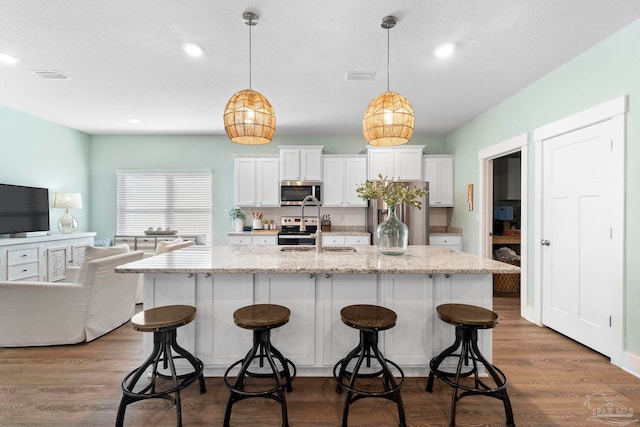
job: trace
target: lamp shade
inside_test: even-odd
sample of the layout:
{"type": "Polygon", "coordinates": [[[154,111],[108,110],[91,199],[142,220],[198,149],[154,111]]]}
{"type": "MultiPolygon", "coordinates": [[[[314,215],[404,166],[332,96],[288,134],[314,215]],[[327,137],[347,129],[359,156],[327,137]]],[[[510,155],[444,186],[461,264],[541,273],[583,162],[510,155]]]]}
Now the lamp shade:
{"type": "Polygon", "coordinates": [[[234,142],[240,144],[253,145],[266,144],[270,142],[275,132],[276,122],[275,114],[273,108],[268,100],[260,93],[251,89],[245,89],[236,93],[231,97],[226,106],[224,112],[224,124],[225,130],[229,138],[234,142]]]}
{"type": "Polygon", "coordinates": [[[80,193],[65,193],[57,192],[54,196],[54,208],[78,209],[82,208],[82,202],[80,193]]]}
{"type": "Polygon", "coordinates": [[[404,144],[409,140],[413,132],[414,126],[414,113],[411,105],[404,96],[392,91],[387,91],[374,98],[370,103],[365,113],[363,121],[363,133],[369,144],[376,146],[392,146],[404,144]]]}

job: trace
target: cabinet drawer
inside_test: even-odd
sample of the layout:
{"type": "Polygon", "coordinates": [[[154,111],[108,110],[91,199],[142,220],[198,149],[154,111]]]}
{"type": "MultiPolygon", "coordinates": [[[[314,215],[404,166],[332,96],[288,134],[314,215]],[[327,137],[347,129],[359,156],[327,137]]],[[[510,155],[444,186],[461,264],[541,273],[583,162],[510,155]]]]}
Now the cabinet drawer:
{"type": "Polygon", "coordinates": [[[429,244],[436,246],[445,246],[453,248],[451,249],[461,250],[462,242],[462,236],[456,235],[446,236],[448,235],[439,235],[435,236],[429,236],[429,244]]]}
{"type": "Polygon", "coordinates": [[[140,237],[136,238],[136,250],[148,251],[152,251],[151,252],[155,251],[156,245],[156,241],[155,237],[140,237]]]}
{"type": "Polygon", "coordinates": [[[348,246],[365,245],[369,245],[370,243],[370,238],[367,236],[362,235],[364,236],[345,236],[345,244],[348,246]]]}
{"type": "Polygon", "coordinates": [[[251,244],[251,236],[229,236],[229,244],[236,245],[246,245],[251,244]]]}
{"type": "Polygon", "coordinates": [[[257,245],[277,245],[277,236],[252,236],[251,240],[252,244],[257,245]]]}
{"type": "Polygon", "coordinates": [[[129,246],[131,250],[135,250],[135,237],[115,237],[114,242],[115,245],[125,244],[129,246]]]}
{"type": "Polygon", "coordinates": [[[8,271],[8,280],[11,281],[31,279],[37,281],[39,274],[39,264],[36,260],[36,262],[21,264],[17,265],[9,266],[8,271]]]}
{"type": "Polygon", "coordinates": [[[330,246],[344,246],[345,244],[345,236],[334,236],[328,235],[330,236],[323,236],[322,241],[323,245],[330,246]]]}
{"type": "Polygon", "coordinates": [[[29,249],[12,250],[8,251],[8,266],[10,266],[32,262],[38,262],[38,248],[27,248],[29,249]]]}

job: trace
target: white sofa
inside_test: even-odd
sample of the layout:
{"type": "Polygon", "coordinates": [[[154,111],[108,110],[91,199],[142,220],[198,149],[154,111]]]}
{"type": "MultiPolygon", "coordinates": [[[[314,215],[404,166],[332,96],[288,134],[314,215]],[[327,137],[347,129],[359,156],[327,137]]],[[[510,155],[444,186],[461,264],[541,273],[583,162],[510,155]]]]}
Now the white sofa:
{"type": "MultiPolygon", "coordinates": [[[[127,247],[125,252],[111,255],[107,252],[86,256],[83,265],[78,271],[73,283],[59,282],[54,283],[40,282],[0,282],[0,347],[39,346],[76,343],[93,340],[127,322],[134,315],[136,290],[139,279],[139,274],[129,274],[115,273],[116,266],[135,261],[143,258],[143,251],[129,252],[127,247]]],[[[100,248],[86,248],[89,252],[100,248]]]]}

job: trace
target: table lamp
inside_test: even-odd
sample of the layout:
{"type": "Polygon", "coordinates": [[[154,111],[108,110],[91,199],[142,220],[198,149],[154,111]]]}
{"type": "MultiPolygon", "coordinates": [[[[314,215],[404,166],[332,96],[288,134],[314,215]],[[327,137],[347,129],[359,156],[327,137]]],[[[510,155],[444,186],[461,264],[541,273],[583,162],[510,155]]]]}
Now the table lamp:
{"type": "Polygon", "coordinates": [[[54,196],[54,208],[64,208],[65,212],[58,222],[58,228],[61,233],[68,234],[75,232],[78,228],[78,220],[70,214],[70,208],[78,209],[82,208],[81,193],[65,193],[57,192],[54,196]]]}

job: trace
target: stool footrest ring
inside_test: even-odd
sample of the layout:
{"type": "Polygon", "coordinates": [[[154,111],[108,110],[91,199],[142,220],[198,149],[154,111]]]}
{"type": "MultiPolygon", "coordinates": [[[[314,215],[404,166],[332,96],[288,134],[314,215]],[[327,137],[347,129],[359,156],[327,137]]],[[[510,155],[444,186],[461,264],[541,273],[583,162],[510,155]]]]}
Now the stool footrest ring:
{"type": "MultiPolygon", "coordinates": [[[[400,381],[394,386],[382,391],[367,391],[358,389],[354,387],[350,387],[349,383],[345,383],[344,379],[352,377],[353,373],[345,369],[343,378],[341,379],[337,371],[341,368],[345,360],[341,360],[333,367],[333,375],[337,383],[338,387],[362,395],[362,397],[382,397],[399,391],[404,383],[405,378],[404,373],[400,367],[394,362],[385,358],[385,362],[389,365],[392,365],[399,373],[400,381]]],[[[372,373],[357,373],[355,378],[374,378],[382,376],[384,372],[383,369],[377,371],[372,373]]]]}
{"type": "MultiPolygon", "coordinates": [[[[296,366],[288,359],[284,359],[290,372],[290,380],[287,381],[284,369],[278,372],[277,374],[281,379],[281,384],[272,388],[273,389],[262,391],[247,391],[234,387],[233,383],[229,380],[229,375],[233,369],[244,362],[246,361],[242,358],[230,366],[225,372],[223,378],[226,385],[232,392],[237,394],[255,397],[264,396],[275,393],[286,388],[289,389],[297,373],[296,366]]],[[[275,378],[274,373],[257,373],[247,370],[244,374],[249,377],[262,378],[275,378]]],[[[258,359],[261,356],[255,356],[254,359],[258,359]]]]}

